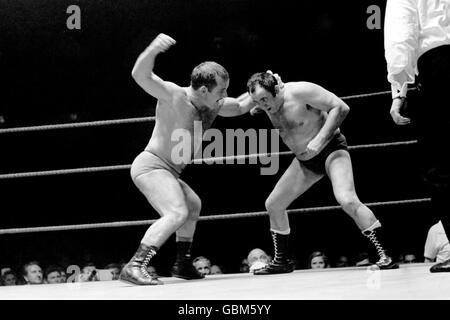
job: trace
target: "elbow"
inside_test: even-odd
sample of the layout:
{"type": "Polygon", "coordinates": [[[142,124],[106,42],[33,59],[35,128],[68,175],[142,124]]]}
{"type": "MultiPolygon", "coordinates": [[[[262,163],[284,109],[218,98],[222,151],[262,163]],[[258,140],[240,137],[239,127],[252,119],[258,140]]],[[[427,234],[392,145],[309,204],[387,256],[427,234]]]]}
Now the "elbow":
{"type": "Polygon", "coordinates": [[[340,116],[338,117],[344,118],[346,117],[350,110],[349,106],[344,102],[342,101],[338,103],[337,103],[333,106],[329,112],[330,113],[335,113],[333,114],[340,116]]]}
{"type": "Polygon", "coordinates": [[[132,78],[138,82],[141,79],[145,78],[145,73],[142,67],[138,64],[136,64],[133,68],[131,72],[131,74],[132,78]]]}
{"type": "Polygon", "coordinates": [[[131,73],[132,78],[134,79],[137,84],[141,85],[141,84],[146,82],[146,79],[151,78],[151,75],[145,74],[139,70],[133,69],[131,73]]]}
{"type": "Polygon", "coordinates": [[[133,68],[132,72],[131,73],[132,78],[137,82],[139,81],[137,80],[141,77],[140,72],[138,72],[137,68],[133,68]]]}
{"type": "Polygon", "coordinates": [[[341,112],[346,116],[350,111],[350,109],[348,105],[344,103],[341,108],[341,112]]]}

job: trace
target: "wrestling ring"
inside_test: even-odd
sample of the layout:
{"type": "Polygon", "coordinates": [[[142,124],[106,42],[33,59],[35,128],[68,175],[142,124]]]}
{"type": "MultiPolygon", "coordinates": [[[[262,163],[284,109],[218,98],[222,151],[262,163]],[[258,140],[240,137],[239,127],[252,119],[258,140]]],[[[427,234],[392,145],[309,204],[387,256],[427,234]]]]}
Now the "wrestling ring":
{"type": "MultiPolygon", "coordinates": [[[[431,264],[416,263],[401,266],[396,270],[372,270],[365,267],[354,267],[313,270],[297,270],[289,274],[262,276],[255,276],[251,274],[224,274],[207,276],[206,279],[188,281],[175,278],[159,278],[166,284],[161,286],[134,286],[118,281],[106,281],[28,286],[20,286],[0,287],[0,299],[9,300],[23,299],[28,300],[198,300],[268,300],[349,299],[353,300],[420,299],[450,299],[450,285],[446,274],[433,274],[428,271],[431,264]],[[273,290],[281,286],[284,290],[273,290]]],[[[0,235],[105,228],[112,228],[145,225],[151,225],[155,220],[139,220],[84,224],[79,224],[0,229],[0,235]]],[[[155,122],[155,117],[122,119],[0,129],[0,134],[49,130],[54,130],[148,122],[155,122]]],[[[131,164],[91,167],[56,170],[0,174],[0,180],[96,172],[130,170],[131,164]]],[[[250,218],[267,215],[266,211],[259,211],[201,216],[199,221],[250,218]]],[[[368,207],[387,206],[399,206],[410,204],[431,202],[430,198],[403,199],[365,203],[368,207]]],[[[407,146],[417,144],[416,140],[349,146],[349,150],[379,148],[394,148],[398,146],[407,146]]],[[[340,206],[322,206],[320,207],[297,208],[288,210],[288,214],[296,214],[337,210],[340,206]]],[[[390,95],[390,90],[372,93],[341,97],[344,100],[384,95],[390,95]]],[[[270,154],[251,154],[231,157],[235,159],[247,159],[270,154]]],[[[226,160],[230,157],[217,157],[219,158],[197,159],[193,163],[210,162],[214,160],[226,160]]],[[[293,152],[278,152],[279,156],[291,155],[293,152]]]]}

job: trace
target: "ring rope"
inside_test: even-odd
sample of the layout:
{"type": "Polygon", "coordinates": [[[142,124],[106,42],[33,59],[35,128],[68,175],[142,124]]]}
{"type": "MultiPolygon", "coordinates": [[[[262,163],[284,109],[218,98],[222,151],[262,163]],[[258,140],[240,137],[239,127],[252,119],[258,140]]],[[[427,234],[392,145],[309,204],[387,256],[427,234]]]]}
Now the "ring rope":
{"type": "Polygon", "coordinates": [[[0,134],[7,133],[29,132],[32,131],[42,131],[58,129],[66,129],[86,127],[91,127],[111,125],[122,124],[140,123],[154,121],[156,117],[152,116],[153,117],[147,117],[127,118],[123,119],[103,120],[93,121],[89,122],[69,123],[56,124],[37,126],[18,127],[12,128],[8,128],[0,129],[0,134]]]}
{"type": "Polygon", "coordinates": [[[378,92],[362,94],[353,95],[340,97],[340,99],[344,100],[348,100],[362,98],[377,96],[386,95],[391,94],[391,91],[381,91],[379,92],[378,92]]]}
{"type": "MultiPolygon", "coordinates": [[[[54,226],[36,227],[18,228],[0,229],[0,235],[5,234],[29,233],[38,232],[61,231],[78,230],[82,230],[100,228],[122,227],[135,226],[150,225],[156,221],[156,219],[150,220],[124,221],[100,223],[54,226]]],[[[199,221],[205,221],[231,219],[256,217],[267,215],[267,211],[259,211],[257,212],[249,212],[229,214],[219,214],[199,217],[199,221]]],[[[381,202],[366,203],[366,205],[370,207],[394,205],[400,205],[409,204],[430,202],[432,198],[421,198],[415,199],[400,200],[381,202]]],[[[307,213],[323,211],[329,211],[341,209],[341,206],[336,205],[332,206],[315,207],[292,209],[286,210],[287,214],[302,213],[307,213]]]]}
{"type": "MultiPolygon", "coordinates": [[[[0,174],[0,180],[6,179],[47,176],[56,175],[62,175],[80,173],[86,173],[121,170],[127,170],[131,168],[131,164],[127,164],[123,165],[104,166],[68,169],[64,169],[43,171],[26,172],[16,173],[0,174]]],[[[270,155],[279,155],[281,156],[294,154],[292,151],[285,151],[283,152],[265,153],[231,156],[196,159],[192,160],[194,164],[198,164],[212,162],[210,163],[217,162],[216,163],[234,159],[238,160],[255,158],[260,157],[266,157],[270,155]]],[[[385,143],[369,144],[351,146],[347,147],[351,150],[371,148],[375,148],[396,146],[416,144],[418,140],[412,140],[408,141],[404,141],[385,143]]]]}
{"type": "MultiPolygon", "coordinates": [[[[66,129],[86,127],[90,127],[111,125],[120,124],[139,123],[146,122],[155,121],[155,117],[154,116],[150,117],[126,118],[127,119],[102,120],[89,122],[69,123],[56,124],[37,126],[20,127],[10,128],[6,128],[0,129],[0,134],[9,133],[27,132],[34,131],[39,131],[61,129],[66,129]]],[[[343,100],[348,100],[353,99],[370,97],[391,94],[391,91],[380,91],[371,93],[361,94],[339,97],[343,100]]],[[[410,91],[417,89],[415,88],[411,88],[407,90],[410,91]]]]}

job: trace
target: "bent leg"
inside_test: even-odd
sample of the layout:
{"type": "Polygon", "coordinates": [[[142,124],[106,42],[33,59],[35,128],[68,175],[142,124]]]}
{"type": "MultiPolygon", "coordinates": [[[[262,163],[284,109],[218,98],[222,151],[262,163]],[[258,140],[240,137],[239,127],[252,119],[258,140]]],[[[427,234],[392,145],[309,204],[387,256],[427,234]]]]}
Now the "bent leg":
{"type": "Polygon", "coordinates": [[[295,266],[289,257],[289,236],[290,232],[288,216],[287,217],[286,209],[295,199],[306,191],[324,175],[319,175],[303,167],[295,157],[291,164],[278,182],[266,201],[265,205],[270,217],[271,234],[273,239],[274,249],[274,257],[272,261],[262,269],[254,270],[254,275],[266,275],[292,272],[295,266]]]}
{"type": "Polygon", "coordinates": [[[204,278],[204,275],[200,274],[193,266],[191,255],[191,248],[197,221],[200,214],[201,206],[201,202],[198,196],[185,182],[180,179],[178,179],[184,195],[188,210],[188,215],[186,221],[176,230],[176,260],[172,270],[172,275],[179,278],[188,279],[186,280],[204,278]]]}
{"type": "Polygon", "coordinates": [[[190,186],[180,179],[178,179],[183,191],[187,205],[188,209],[188,215],[187,219],[183,225],[176,231],[176,241],[192,241],[195,232],[196,224],[200,215],[201,207],[201,201],[199,197],[190,187],[190,186]]]}
{"type": "Polygon", "coordinates": [[[377,220],[375,216],[371,210],[359,200],[355,190],[353,173],[351,159],[349,153],[345,150],[337,150],[330,154],[325,164],[326,170],[332,184],[334,194],[337,201],[343,209],[355,222],[361,230],[365,230],[375,224],[377,220]]]}
{"type": "Polygon", "coordinates": [[[271,193],[265,203],[270,219],[270,223],[271,229],[282,231],[289,231],[289,222],[286,210],[289,205],[297,198],[311,187],[315,183],[321,179],[322,175],[316,174],[301,166],[299,161],[295,158],[294,158],[291,164],[279,180],[271,193]]]}
{"type": "Polygon", "coordinates": [[[157,169],[140,175],[134,179],[135,183],[138,188],[144,195],[155,210],[162,216],[148,228],[141,242],[147,245],[152,245],[159,248],[168,238],[186,222],[189,213],[188,206],[183,189],[179,181],[167,170],[157,169]]]}
{"type": "Polygon", "coordinates": [[[387,254],[383,246],[384,240],[381,234],[382,229],[380,223],[376,218],[372,211],[358,199],[355,191],[352,166],[349,153],[345,150],[337,150],[330,154],[326,162],[326,169],[332,183],[334,193],[337,200],[347,214],[353,219],[360,229],[365,237],[369,240],[374,253],[373,257],[378,256],[378,260],[375,264],[381,269],[394,269],[398,267],[387,254]]]}

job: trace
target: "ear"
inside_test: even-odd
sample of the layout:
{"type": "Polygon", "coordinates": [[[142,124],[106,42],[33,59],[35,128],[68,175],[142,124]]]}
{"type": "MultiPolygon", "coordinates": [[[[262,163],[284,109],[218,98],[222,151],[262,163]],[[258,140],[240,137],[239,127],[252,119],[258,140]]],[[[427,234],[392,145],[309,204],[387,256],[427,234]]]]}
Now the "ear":
{"type": "Polygon", "coordinates": [[[209,92],[207,87],[205,86],[201,86],[199,89],[199,92],[202,93],[200,94],[204,96],[209,92]]]}
{"type": "Polygon", "coordinates": [[[278,95],[280,91],[280,85],[276,84],[278,85],[274,85],[276,86],[274,87],[276,95],[278,95]]]}

